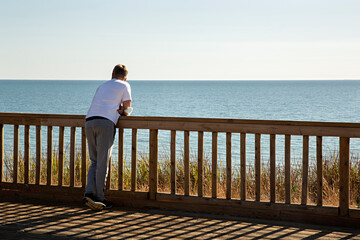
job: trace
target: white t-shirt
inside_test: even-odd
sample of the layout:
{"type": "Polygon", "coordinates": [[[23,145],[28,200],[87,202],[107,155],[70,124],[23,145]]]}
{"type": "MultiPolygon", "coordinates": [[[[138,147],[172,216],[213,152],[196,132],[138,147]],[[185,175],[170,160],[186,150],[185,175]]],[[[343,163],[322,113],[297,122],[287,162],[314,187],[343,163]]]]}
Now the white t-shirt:
{"type": "Polygon", "coordinates": [[[107,81],[100,85],[96,91],[86,117],[87,118],[95,116],[98,116],[106,118],[110,120],[116,124],[120,115],[117,111],[121,103],[125,101],[132,100],[131,95],[131,90],[130,86],[127,82],[116,79],[111,80],[107,81]]]}

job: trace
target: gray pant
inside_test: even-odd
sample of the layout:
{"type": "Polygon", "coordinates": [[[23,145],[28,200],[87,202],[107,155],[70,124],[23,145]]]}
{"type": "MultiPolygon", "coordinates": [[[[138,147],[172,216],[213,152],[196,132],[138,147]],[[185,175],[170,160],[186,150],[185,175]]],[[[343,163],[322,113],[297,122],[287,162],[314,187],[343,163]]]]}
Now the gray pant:
{"type": "Polygon", "coordinates": [[[94,193],[97,198],[101,201],[104,200],[104,191],[110,158],[114,141],[115,130],[115,126],[113,122],[109,120],[103,119],[94,119],[86,122],[85,127],[85,131],[88,144],[89,157],[91,161],[91,164],[89,168],[87,180],[87,184],[85,189],[85,193],[94,193]]]}

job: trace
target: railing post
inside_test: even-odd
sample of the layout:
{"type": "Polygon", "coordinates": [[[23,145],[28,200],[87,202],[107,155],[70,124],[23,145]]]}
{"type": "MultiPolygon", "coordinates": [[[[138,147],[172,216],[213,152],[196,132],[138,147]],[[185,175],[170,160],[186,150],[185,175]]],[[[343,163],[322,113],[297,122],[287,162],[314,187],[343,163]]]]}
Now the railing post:
{"type": "Polygon", "coordinates": [[[136,174],[137,156],[137,129],[132,129],[132,141],[131,166],[131,191],[136,191],[136,174]]]}
{"type": "Polygon", "coordinates": [[[76,137],[76,127],[71,127],[70,145],[70,167],[69,165],[70,173],[70,187],[74,187],[75,183],[75,168],[74,170],[75,164],[75,155],[76,137]]]}
{"type": "Polygon", "coordinates": [[[201,197],[203,196],[203,158],[204,154],[203,147],[203,133],[204,132],[200,131],[198,133],[198,196],[201,197]]]}
{"type": "Polygon", "coordinates": [[[149,199],[151,200],[155,200],[156,198],[157,191],[158,177],[158,130],[156,129],[151,129],[150,132],[150,149],[149,176],[149,199]]]}
{"type": "Polygon", "coordinates": [[[322,145],[322,136],[317,136],[317,177],[317,206],[322,206],[323,202],[323,197],[322,199],[323,191],[323,164],[322,145]]]}
{"type": "Polygon", "coordinates": [[[48,126],[47,133],[47,185],[51,185],[52,175],[51,177],[52,169],[52,140],[53,130],[52,126],[48,126]]]}
{"type": "Polygon", "coordinates": [[[231,132],[227,132],[226,135],[226,199],[231,199],[232,181],[232,139],[231,132]]]}
{"type": "Polygon", "coordinates": [[[260,201],[261,195],[260,189],[261,181],[261,136],[258,132],[256,135],[255,133],[255,201],[260,201]]]}
{"type": "Polygon", "coordinates": [[[3,180],[3,170],[4,154],[4,125],[2,124],[0,124],[0,184],[3,180]]]}
{"type": "Polygon", "coordinates": [[[35,184],[38,185],[40,184],[40,178],[41,160],[41,153],[42,155],[41,148],[41,127],[42,126],[38,125],[36,127],[36,159],[35,176],[35,184]]]}
{"type": "Polygon", "coordinates": [[[189,131],[184,131],[184,186],[184,194],[185,196],[189,196],[190,192],[190,144],[189,139],[190,141],[190,135],[189,131]]]}
{"type": "Polygon", "coordinates": [[[308,186],[308,182],[309,156],[309,136],[303,136],[303,159],[302,178],[302,190],[301,203],[302,205],[306,205],[307,204],[308,186]]]}
{"type": "Polygon", "coordinates": [[[29,168],[30,160],[29,162],[30,156],[30,127],[29,125],[25,125],[24,140],[24,183],[27,184],[29,183],[29,168]]]}
{"type": "Polygon", "coordinates": [[[276,199],[276,193],[275,195],[276,189],[276,181],[275,183],[276,177],[276,136],[275,134],[271,134],[270,137],[270,201],[271,203],[275,203],[276,199]]]}
{"type": "Polygon", "coordinates": [[[123,128],[119,128],[118,133],[119,138],[118,145],[119,143],[118,154],[118,190],[122,191],[123,189],[123,164],[124,146],[124,130],[123,128]]]}
{"type": "Polygon", "coordinates": [[[216,198],[217,196],[217,152],[218,138],[218,134],[217,132],[213,132],[212,135],[212,198],[216,198]]]}
{"type": "Polygon", "coordinates": [[[291,202],[291,161],[291,135],[285,135],[285,202],[286,204],[290,204],[291,202]]]}
{"type": "Polygon", "coordinates": [[[241,174],[240,193],[240,199],[242,200],[246,200],[246,133],[241,133],[240,136],[240,161],[241,171],[240,169],[241,174]]]}
{"type": "Polygon", "coordinates": [[[58,186],[62,186],[63,182],[63,172],[64,154],[64,127],[62,126],[60,127],[59,128],[59,144],[58,148],[59,148],[58,167],[58,186]]]}
{"type": "Polygon", "coordinates": [[[14,125],[14,139],[13,156],[13,183],[17,183],[18,181],[18,170],[19,152],[19,125],[14,125]]]}
{"type": "Polygon", "coordinates": [[[171,132],[171,150],[170,148],[171,156],[171,194],[176,194],[176,132],[177,131],[173,130],[171,132]]]}
{"type": "Polygon", "coordinates": [[[86,165],[87,161],[86,162],[87,157],[87,153],[86,149],[87,147],[86,145],[87,143],[85,131],[85,127],[82,127],[81,142],[81,152],[82,150],[81,159],[81,176],[82,188],[85,188],[87,179],[87,169],[86,165]]]}
{"type": "Polygon", "coordinates": [[[350,153],[349,155],[350,149],[350,139],[346,137],[340,137],[340,160],[339,173],[340,177],[339,188],[339,215],[342,216],[348,216],[349,212],[349,175],[350,157],[349,159],[350,153]]]}

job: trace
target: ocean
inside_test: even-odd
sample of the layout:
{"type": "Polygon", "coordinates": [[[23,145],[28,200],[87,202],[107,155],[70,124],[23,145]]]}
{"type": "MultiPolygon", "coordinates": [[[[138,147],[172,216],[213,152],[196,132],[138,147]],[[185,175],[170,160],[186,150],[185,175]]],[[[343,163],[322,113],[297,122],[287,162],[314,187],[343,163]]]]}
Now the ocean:
{"type": "MultiPolygon", "coordinates": [[[[129,80],[132,90],[133,103],[133,116],[197,117],[243,119],[285,120],[306,121],[355,122],[360,122],[360,81],[356,80],[330,81],[169,81],[133,81],[129,80]]],[[[0,112],[48,113],[67,114],[86,114],[96,88],[104,81],[36,80],[0,80],[0,112]]],[[[159,155],[168,156],[170,145],[170,131],[159,131],[159,155]]],[[[292,161],[301,161],[302,151],[302,137],[292,136],[292,161]]],[[[148,154],[148,139],[149,135],[147,130],[138,130],[138,149],[141,154],[148,154]]],[[[338,138],[324,138],[324,152],[330,154],[338,149],[338,138]]],[[[5,126],[5,150],[12,151],[12,126],[5,126]]],[[[262,135],[262,160],[267,162],[269,153],[268,148],[269,142],[268,135],[262,135]]],[[[220,133],[219,138],[219,160],[225,160],[225,134],[220,133]]],[[[196,159],[197,147],[197,133],[192,132],[190,136],[191,155],[196,159]]],[[[239,159],[239,134],[233,134],[233,159],[239,159]]],[[[204,138],[205,156],[211,156],[211,133],[205,133],[204,138]]],[[[131,151],[131,130],[125,130],[125,151],[128,157],[131,151]]],[[[247,149],[248,159],[253,159],[254,152],[253,135],[249,133],[247,149]]],[[[283,157],[283,136],[277,136],[277,158],[280,162],[283,157]]],[[[358,139],[351,139],[351,154],[360,154],[360,143],[358,139]]],[[[177,138],[177,148],[179,157],[183,149],[182,133],[178,131],[177,138]]],[[[310,137],[310,159],[315,158],[315,137],[310,137]]],[[[56,149],[57,139],[57,132],[54,128],[54,149],[56,149]]],[[[31,127],[31,139],[35,140],[35,129],[31,127]]],[[[80,135],[78,134],[76,142],[80,143],[80,135]]],[[[20,128],[20,144],[23,132],[20,128]]],[[[67,131],[65,137],[69,140],[69,131],[67,131]]],[[[117,154],[116,143],[113,154],[117,154]]],[[[46,152],[46,145],[44,141],[43,146],[46,152]]],[[[46,135],[41,138],[46,141],[46,135]]],[[[42,133],[46,134],[46,127],[42,133]]]]}

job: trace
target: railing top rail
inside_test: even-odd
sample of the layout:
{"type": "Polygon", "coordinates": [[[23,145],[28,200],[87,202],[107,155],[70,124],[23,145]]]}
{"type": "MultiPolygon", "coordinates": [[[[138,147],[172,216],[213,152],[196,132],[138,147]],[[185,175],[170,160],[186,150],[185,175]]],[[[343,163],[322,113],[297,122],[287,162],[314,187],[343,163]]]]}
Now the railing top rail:
{"type": "MultiPolygon", "coordinates": [[[[127,117],[120,117],[116,127],[125,128],[152,129],[169,130],[177,130],[181,131],[185,130],[194,131],[217,132],[240,132],[251,133],[274,134],[306,135],[315,136],[357,137],[360,137],[360,123],[342,122],[324,122],[302,121],[265,120],[235,119],[207,118],[162,117],[152,117],[131,116],[127,117]]],[[[8,113],[0,112],[0,124],[34,125],[55,126],[70,126],[83,127],[85,122],[85,115],[53,114],[19,113],[8,113]]]]}

